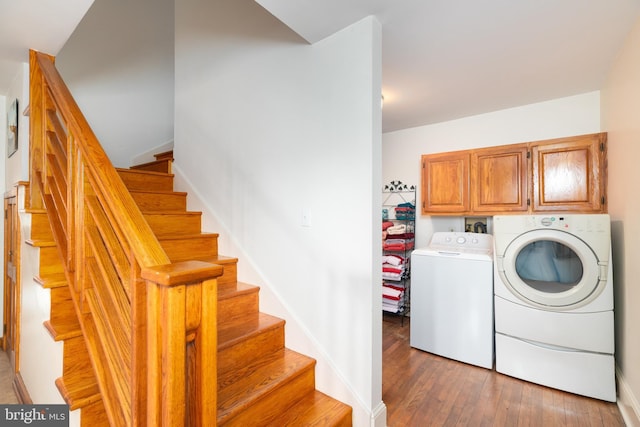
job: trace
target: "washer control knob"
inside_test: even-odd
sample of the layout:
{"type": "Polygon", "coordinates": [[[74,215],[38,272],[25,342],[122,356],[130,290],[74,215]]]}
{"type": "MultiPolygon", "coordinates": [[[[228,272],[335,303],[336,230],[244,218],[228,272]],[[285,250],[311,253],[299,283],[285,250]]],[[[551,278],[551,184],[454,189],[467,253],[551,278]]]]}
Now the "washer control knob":
{"type": "Polygon", "coordinates": [[[466,242],[466,238],[465,238],[461,236],[457,238],[456,241],[459,244],[464,244],[466,242]]]}
{"type": "Polygon", "coordinates": [[[476,238],[473,238],[472,241],[473,244],[478,244],[479,242],[480,241],[476,238]]]}

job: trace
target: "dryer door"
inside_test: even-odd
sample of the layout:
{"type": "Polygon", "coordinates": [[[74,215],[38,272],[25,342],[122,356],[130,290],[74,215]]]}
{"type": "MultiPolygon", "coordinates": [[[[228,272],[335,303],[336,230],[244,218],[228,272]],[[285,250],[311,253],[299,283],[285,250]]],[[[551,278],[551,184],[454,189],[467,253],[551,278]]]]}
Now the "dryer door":
{"type": "Polygon", "coordinates": [[[562,310],[579,307],[593,300],[605,288],[607,271],[606,263],[600,263],[595,254],[586,243],[573,235],[562,231],[545,229],[527,232],[514,239],[506,248],[503,259],[497,265],[499,274],[510,291],[527,304],[550,310],[562,310]]]}

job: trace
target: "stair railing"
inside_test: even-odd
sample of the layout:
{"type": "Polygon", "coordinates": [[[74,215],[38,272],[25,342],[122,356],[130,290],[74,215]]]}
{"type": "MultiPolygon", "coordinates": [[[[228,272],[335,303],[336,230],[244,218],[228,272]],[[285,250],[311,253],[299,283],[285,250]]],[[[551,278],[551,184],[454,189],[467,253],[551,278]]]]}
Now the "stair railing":
{"type": "Polygon", "coordinates": [[[197,261],[172,264],[94,134],[55,67],[54,57],[31,50],[30,55],[30,207],[46,209],[56,244],[64,266],[67,280],[108,419],[113,426],[216,425],[216,341],[217,279],[222,273],[222,267],[197,261]]]}

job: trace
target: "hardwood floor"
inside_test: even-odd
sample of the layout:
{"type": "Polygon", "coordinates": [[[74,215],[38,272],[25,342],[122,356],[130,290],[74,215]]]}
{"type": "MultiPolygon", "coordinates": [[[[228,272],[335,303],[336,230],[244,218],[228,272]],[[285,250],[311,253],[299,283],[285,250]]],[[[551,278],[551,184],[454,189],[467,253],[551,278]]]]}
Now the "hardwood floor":
{"type": "Polygon", "coordinates": [[[13,369],[6,353],[0,348],[0,404],[15,404],[19,403],[16,395],[13,389],[12,383],[13,377],[13,369]]]}
{"type": "Polygon", "coordinates": [[[400,317],[384,315],[383,322],[383,400],[387,407],[387,423],[388,427],[435,426],[554,426],[602,426],[606,427],[625,426],[616,404],[571,394],[519,380],[493,371],[451,360],[409,347],[410,319],[405,318],[402,326],[400,317]]]}

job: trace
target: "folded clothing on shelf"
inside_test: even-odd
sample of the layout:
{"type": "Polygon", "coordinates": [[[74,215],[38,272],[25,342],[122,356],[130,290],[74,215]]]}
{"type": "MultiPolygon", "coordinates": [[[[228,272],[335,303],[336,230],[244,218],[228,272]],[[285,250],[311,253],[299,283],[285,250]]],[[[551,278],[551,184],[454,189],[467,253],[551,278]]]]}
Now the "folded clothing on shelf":
{"type": "Polygon", "coordinates": [[[382,261],[383,265],[385,264],[389,264],[395,266],[399,266],[404,264],[406,260],[402,257],[398,255],[393,254],[389,254],[387,255],[383,255],[382,257],[382,261]]]}
{"type": "Polygon", "coordinates": [[[391,239],[387,238],[383,243],[383,249],[391,251],[402,251],[409,250],[413,249],[414,245],[414,239],[391,239]]]}
{"type": "Polygon", "coordinates": [[[415,206],[411,203],[403,203],[397,205],[394,209],[396,219],[415,219],[415,206]]]}
{"type": "Polygon", "coordinates": [[[404,306],[404,288],[383,283],[382,297],[382,306],[383,310],[388,312],[397,313],[403,310],[404,306]]]}
{"type": "Polygon", "coordinates": [[[403,234],[405,233],[407,228],[405,224],[397,224],[386,229],[388,235],[394,235],[403,234]]]}

